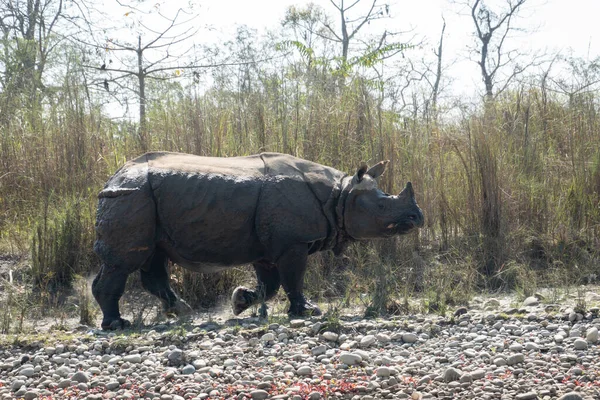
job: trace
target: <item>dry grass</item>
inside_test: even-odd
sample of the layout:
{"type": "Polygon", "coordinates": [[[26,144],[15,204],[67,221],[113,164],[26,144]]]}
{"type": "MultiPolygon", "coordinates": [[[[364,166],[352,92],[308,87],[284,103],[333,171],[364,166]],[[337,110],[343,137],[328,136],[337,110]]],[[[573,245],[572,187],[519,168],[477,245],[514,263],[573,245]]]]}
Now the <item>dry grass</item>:
{"type": "MultiPolygon", "coordinates": [[[[18,113],[0,131],[0,245],[3,251],[32,253],[32,282],[50,292],[56,286],[69,285],[75,273],[86,275],[98,267],[92,249],[95,196],[107,178],[126,160],[139,154],[144,147],[214,156],[233,156],[265,151],[289,152],[352,173],[361,161],[392,160],[391,167],[382,180],[382,189],[395,194],[411,179],[427,221],[418,236],[351,248],[344,260],[323,255],[313,258],[306,285],[312,297],[342,296],[348,303],[368,292],[373,308],[381,312],[390,299],[408,296],[415,290],[439,292],[432,303],[464,303],[463,294],[477,287],[516,288],[533,275],[540,286],[551,282],[550,276],[566,276],[573,284],[587,280],[600,258],[600,119],[597,92],[568,100],[542,87],[509,91],[484,112],[463,113],[461,119],[432,123],[429,115],[400,118],[365,90],[362,79],[356,78],[339,93],[330,90],[317,79],[301,83],[288,76],[285,81],[258,80],[251,91],[232,90],[220,80],[202,96],[194,92],[166,92],[148,106],[149,143],[141,144],[134,125],[110,121],[89,103],[84,93],[71,88],[59,100],[42,110],[30,111],[36,118],[20,118],[18,113]]],[[[247,276],[236,270],[209,277],[175,269],[174,284],[186,299],[197,306],[208,306],[247,276]]]]}

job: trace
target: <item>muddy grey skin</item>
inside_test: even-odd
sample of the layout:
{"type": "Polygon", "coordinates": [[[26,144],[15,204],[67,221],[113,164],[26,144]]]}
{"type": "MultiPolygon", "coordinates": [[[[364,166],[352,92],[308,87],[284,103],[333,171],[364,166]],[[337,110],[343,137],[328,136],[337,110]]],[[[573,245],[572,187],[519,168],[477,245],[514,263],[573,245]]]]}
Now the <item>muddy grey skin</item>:
{"type": "Polygon", "coordinates": [[[320,315],[320,310],[305,299],[302,291],[308,254],[331,249],[338,255],[352,241],[405,234],[423,225],[423,215],[415,200],[410,182],[398,196],[389,195],[378,189],[376,180],[385,171],[388,161],[383,161],[370,168],[363,164],[354,176],[349,176],[335,169],[288,155],[267,153],[245,157],[217,158],[154,151],[128,162],[111,177],[99,195],[94,249],[103,264],[92,285],[92,291],[103,312],[102,329],[114,329],[127,326],[128,322],[120,317],[118,302],[124,291],[128,275],[139,270],[143,287],[162,301],[165,312],[183,313],[190,309],[172,290],[169,283],[168,260],[196,272],[215,272],[243,264],[253,264],[257,279],[255,290],[239,287],[233,293],[233,310],[236,315],[252,306],[271,299],[282,285],[290,302],[289,315],[320,315]]]}

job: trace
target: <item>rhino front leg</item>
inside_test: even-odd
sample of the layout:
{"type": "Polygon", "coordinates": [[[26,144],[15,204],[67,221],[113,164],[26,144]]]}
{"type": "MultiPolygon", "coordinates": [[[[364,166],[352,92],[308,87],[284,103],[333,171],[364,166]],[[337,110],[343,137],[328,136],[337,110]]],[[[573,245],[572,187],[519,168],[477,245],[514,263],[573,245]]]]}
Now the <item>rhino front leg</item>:
{"type": "MultiPolygon", "coordinates": [[[[255,270],[257,281],[257,287],[253,290],[249,289],[242,286],[235,289],[232,296],[233,314],[237,315],[254,305],[267,301],[274,297],[281,286],[279,273],[275,264],[264,262],[259,262],[252,264],[255,270]]],[[[266,317],[266,309],[261,311],[263,317],[266,317]]]]}
{"type": "Polygon", "coordinates": [[[107,330],[113,330],[127,327],[131,325],[130,322],[121,318],[119,308],[119,301],[124,292],[128,275],[122,268],[116,267],[111,267],[103,264],[92,284],[92,293],[99,304],[103,314],[103,319],[101,325],[102,329],[107,330]]]}
{"type": "Polygon", "coordinates": [[[146,290],[160,299],[162,304],[164,313],[168,315],[173,314],[180,316],[188,315],[193,312],[192,308],[184,301],[177,296],[170,286],[168,266],[168,257],[164,251],[157,249],[151,258],[147,266],[140,270],[141,281],[142,285],[146,290]]]}
{"type": "Polygon", "coordinates": [[[288,313],[291,316],[318,316],[322,314],[319,308],[308,301],[303,294],[304,278],[306,268],[308,253],[308,247],[305,245],[298,245],[289,249],[281,256],[277,262],[278,269],[282,284],[285,291],[290,302],[290,307],[288,313]]]}

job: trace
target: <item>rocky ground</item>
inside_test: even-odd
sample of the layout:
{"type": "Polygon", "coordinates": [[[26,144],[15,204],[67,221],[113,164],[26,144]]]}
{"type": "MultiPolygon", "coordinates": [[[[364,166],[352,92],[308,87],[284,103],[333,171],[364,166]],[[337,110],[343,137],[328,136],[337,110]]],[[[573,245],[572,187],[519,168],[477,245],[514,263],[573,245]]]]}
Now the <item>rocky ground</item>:
{"type": "Polygon", "coordinates": [[[0,336],[0,399],[26,398],[69,399],[147,398],[172,399],[482,399],[600,399],[600,349],[598,345],[599,309],[594,306],[600,299],[594,288],[587,288],[585,297],[572,295],[559,305],[534,297],[518,303],[514,298],[476,297],[468,307],[453,310],[444,317],[436,315],[406,315],[383,320],[344,315],[291,321],[281,315],[262,321],[256,318],[233,319],[225,317],[150,326],[140,330],[110,333],[80,326],[69,332],[50,332],[34,335],[0,336]]]}

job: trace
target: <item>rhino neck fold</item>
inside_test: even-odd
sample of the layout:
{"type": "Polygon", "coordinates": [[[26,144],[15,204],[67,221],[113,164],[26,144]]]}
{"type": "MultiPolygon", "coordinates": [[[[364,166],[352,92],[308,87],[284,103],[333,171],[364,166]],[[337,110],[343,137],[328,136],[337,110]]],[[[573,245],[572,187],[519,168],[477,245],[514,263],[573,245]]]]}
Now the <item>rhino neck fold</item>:
{"type": "Polygon", "coordinates": [[[344,219],[346,200],[351,189],[352,177],[350,176],[346,176],[341,181],[339,186],[336,191],[338,193],[337,198],[337,202],[335,209],[336,222],[331,234],[331,240],[334,254],[337,255],[341,254],[349,243],[356,240],[347,233],[345,228],[344,219]]]}

